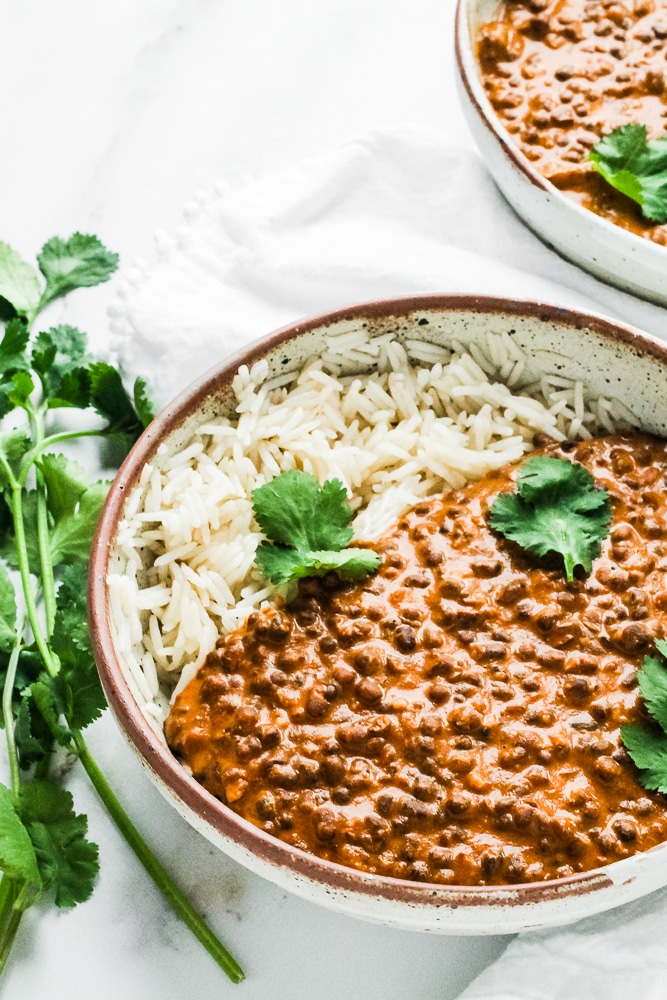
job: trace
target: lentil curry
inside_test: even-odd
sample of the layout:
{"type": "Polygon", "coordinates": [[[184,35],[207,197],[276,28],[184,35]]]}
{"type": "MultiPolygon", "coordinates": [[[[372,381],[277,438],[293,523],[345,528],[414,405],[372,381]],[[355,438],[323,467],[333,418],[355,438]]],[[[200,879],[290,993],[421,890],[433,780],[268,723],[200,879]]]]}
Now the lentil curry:
{"type": "Polygon", "coordinates": [[[643,790],[618,735],[620,724],[642,718],[635,672],[653,639],[667,634],[667,506],[664,495],[667,443],[630,432],[580,443],[544,444],[535,451],[581,462],[609,492],[613,511],[610,532],[590,575],[566,584],[561,562],[528,558],[517,546],[493,534],[487,526],[488,510],[498,494],[513,489],[517,464],[486,475],[480,482],[418,504],[374,545],[383,558],[378,574],[363,583],[341,587],[334,578],[302,580],[299,599],[288,608],[268,607],[251,615],[243,627],[221,638],[194,679],[177,697],[165,729],[170,747],[210,791],[247,820],[284,841],[326,859],[379,875],[457,885],[503,884],[559,878],[652,848],[667,837],[664,797],[643,790]]]}
{"type": "Polygon", "coordinates": [[[664,136],[667,119],[667,0],[503,0],[495,21],[481,28],[478,40],[478,54],[486,94],[507,131],[539,172],[574,201],[636,234],[667,246],[667,226],[644,220],[639,205],[608,185],[587,160],[591,148],[612,129],[630,123],[646,124],[650,139],[664,136]]]}

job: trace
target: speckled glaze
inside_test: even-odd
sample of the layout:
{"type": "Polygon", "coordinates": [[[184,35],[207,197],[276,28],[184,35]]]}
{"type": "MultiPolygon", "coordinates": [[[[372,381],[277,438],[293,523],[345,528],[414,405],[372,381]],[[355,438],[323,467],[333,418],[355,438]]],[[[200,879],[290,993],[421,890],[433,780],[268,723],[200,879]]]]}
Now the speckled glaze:
{"type": "Polygon", "coordinates": [[[105,580],[116,560],[115,537],[127,495],[161,443],[172,455],[201,421],[231,411],[230,381],[240,365],[266,357],[272,372],[294,369],[322,348],[325,335],[365,323],[372,332],[395,331],[398,337],[421,338],[444,346],[454,339],[481,345],[487,332],[507,332],[532,360],[530,374],[556,373],[585,380],[594,391],[615,396],[635,413],[645,430],[667,436],[667,348],[630,328],[617,326],[601,318],[537,303],[457,296],[432,296],[372,303],[309,320],[274,333],[209,372],[163,410],[134,447],[114,481],[94,540],[89,585],[89,606],[96,661],[109,703],[120,727],[154,783],[180,814],[209,840],[240,863],[286,889],[328,907],[372,921],[447,934],[495,934],[563,924],[632,900],[667,883],[667,844],[593,871],[550,882],[496,887],[457,887],[409,882],[365,874],[314,857],[273,838],[239,817],[201,787],[178,763],[145,718],[130,689],[115,650],[105,580]]]}
{"type": "Polygon", "coordinates": [[[599,278],[624,290],[662,305],[667,304],[667,248],[629,232],[577,204],[542,177],[513,141],[499,121],[484,91],[474,50],[474,41],[480,26],[493,19],[499,0],[458,0],[456,20],[456,56],[459,92],[466,118],[486,164],[504,195],[526,224],[553,249],[599,278]]]}

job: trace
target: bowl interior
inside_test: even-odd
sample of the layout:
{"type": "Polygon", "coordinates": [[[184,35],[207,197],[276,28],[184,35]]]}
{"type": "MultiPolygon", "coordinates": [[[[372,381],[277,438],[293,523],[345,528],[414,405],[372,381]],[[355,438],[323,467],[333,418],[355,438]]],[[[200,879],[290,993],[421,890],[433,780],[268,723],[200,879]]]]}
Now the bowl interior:
{"type": "MultiPolygon", "coordinates": [[[[198,785],[170,754],[137,674],[132,651],[120,636],[109,601],[105,580],[110,572],[122,573],[126,562],[118,541],[124,509],[148,461],[159,465],[186,445],[194,428],[214,416],[229,415],[235,403],[230,382],[238,367],[265,358],[272,376],[300,369],[308,358],[321,353],[328,336],[365,328],[372,336],[391,332],[400,340],[421,340],[448,347],[464,344],[488,353],[490,336],[504,335],[526,355],[522,384],[536,383],[544,374],[581,380],[591,394],[616,402],[633,423],[650,432],[667,436],[667,350],[658,342],[594,316],[575,313],[549,305],[482,298],[434,296],[359,306],[281,330],[209,373],[163,411],[128,456],[109,494],[93,549],[90,589],[91,620],[97,661],[105,691],[122,729],[165,795],[193,825],[239,861],[294,890],[306,893],[315,884],[329,892],[360,897],[381,902],[386,907],[410,907],[436,915],[415,924],[441,930],[447,907],[450,915],[460,909],[450,932],[496,932],[509,926],[493,907],[513,906],[515,928],[563,922],[563,907],[568,908],[565,920],[616,904],[607,900],[592,904],[589,897],[619,881],[639,893],[648,857],[666,853],[660,848],[607,866],[620,874],[611,878],[607,868],[551,883],[467,888],[402,882],[354,871],[308,855],[271,837],[239,817],[198,785]],[[480,916],[481,901],[489,905],[487,918],[480,916]],[[532,917],[519,913],[524,903],[532,917]]],[[[350,371],[367,370],[367,365],[352,361],[350,371]]],[[[360,915],[383,919],[371,910],[360,915]]]]}

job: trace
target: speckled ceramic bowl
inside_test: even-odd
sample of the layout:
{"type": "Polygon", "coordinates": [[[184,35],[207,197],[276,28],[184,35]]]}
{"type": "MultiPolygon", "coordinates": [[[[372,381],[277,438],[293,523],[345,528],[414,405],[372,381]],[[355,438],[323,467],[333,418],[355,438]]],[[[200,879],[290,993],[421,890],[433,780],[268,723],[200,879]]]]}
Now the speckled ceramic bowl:
{"type": "Polygon", "coordinates": [[[500,0],[458,0],[455,35],[459,91],[466,118],[486,164],[503,194],[528,226],[549,245],[561,254],[597,277],[626,291],[663,305],[667,304],[667,248],[631,233],[580,206],[544,179],[516,145],[499,120],[485,94],[476,57],[475,40],[480,27],[493,19],[500,0]]]}
{"type": "Polygon", "coordinates": [[[299,895],[354,916],[407,928],[454,934],[492,934],[562,924],[633,899],[667,883],[667,844],[587,873],[549,882],[495,887],[457,887],[409,882],[366,874],[311,856],[274,838],[239,817],[211,795],[180,766],[142,712],[117,650],[106,584],[107,573],[123,571],[115,539],[126,500],[146,461],[161,462],[156,449],[164,444],[167,457],[182,447],[194,427],[212,416],[232,412],[231,380],[240,364],[266,358],[273,373],[301,367],[305,359],[322,351],[325,336],[365,324],[372,333],[392,331],[400,338],[419,338],[445,346],[453,339],[483,347],[488,332],[506,332],[529,357],[529,375],[559,374],[584,380],[596,394],[614,397],[632,410],[645,430],[667,436],[667,349],[658,342],[594,316],[575,313],[552,306],[486,298],[440,296],[372,303],[299,323],[255,343],[242,355],[227,359],[195,383],[161,413],[136,444],[113,483],[93,546],[89,601],[95,655],[109,703],[121,729],[156,785],[186,820],[223,851],[262,876],[299,895]]]}

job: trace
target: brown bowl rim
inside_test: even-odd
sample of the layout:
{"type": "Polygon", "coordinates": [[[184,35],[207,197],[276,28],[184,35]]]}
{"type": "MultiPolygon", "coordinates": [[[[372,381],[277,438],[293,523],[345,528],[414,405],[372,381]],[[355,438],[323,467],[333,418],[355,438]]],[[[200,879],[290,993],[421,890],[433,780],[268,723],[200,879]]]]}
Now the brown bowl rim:
{"type": "MultiPolygon", "coordinates": [[[[519,172],[535,187],[564,205],[579,216],[582,225],[600,226],[615,237],[628,244],[628,252],[640,250],[647,253],[660,252],[665,250],[661,244],[632,232],[593,211],[587,209],[567,197],[554,185],[539,173],[514,142],[490,106],[486,107],[481,103],[470,79],[466,65],[461,40],[464,34],[470,41],[470,49],[475,54],[467,22],[467,15],[474,0],[458,0],[455,15],[455,60],[459,79],[481,123],[499,144],[505,155],[519,172]]],[[[558,250],[559,254],[570,260],[563,251],[558,250]]]]}
{"type": "MultiPolygon", "coordinates": [[[[611,886],[614,881],[606,872],[609,866],[555,880],[522,884],[483,886],[457,886],[415,882],[365,873],[309,854],[277,839],[244,820],[198,784],[179,763],[146,720],[132,694],[116,656],[110,623],[105,584],[114,531],[125,501],[142,468],[166,436],[177,429],[209,397],[229,383],[241,364],[250,365],[273,349],[312,330],[346,320],[404,318],[416,312],[466,312],[509,315],[518,319],[532,318],[591,331],[610,341],[628,344],[639,355],[650,355],[667,367],[667,347],[637,330],[600,316],[536,301],[483,296],[432,294],[379,300],[358,304],[288,324],[259,339],[205,372],[159,413],[130,451],[112,484],[92,543],[88,588],[88,608],[94,655],[107,700],[125,737],[155,775],[199,820],[267,863],[337,890],[350,891],[408,904],[442,906],[518,905],[581,895],[611,886]]],[[[667,848],[667,842],[651,849],[646,855],[667,848]]]]}

